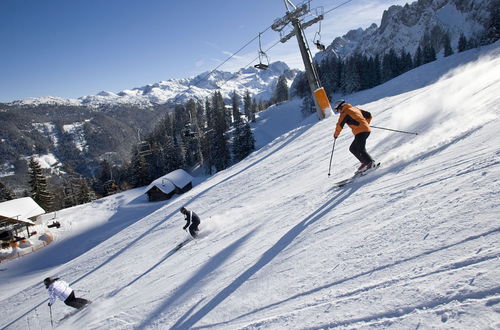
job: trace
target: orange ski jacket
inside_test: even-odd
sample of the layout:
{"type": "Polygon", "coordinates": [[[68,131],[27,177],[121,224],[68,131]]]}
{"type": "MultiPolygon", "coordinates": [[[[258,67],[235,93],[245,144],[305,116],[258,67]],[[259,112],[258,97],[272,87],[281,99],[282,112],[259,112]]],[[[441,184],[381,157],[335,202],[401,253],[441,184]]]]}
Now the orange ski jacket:
{"type": "Polygon", "coordinates": [[[335,131],[333,135],[336,139],[339,136],[345,124],[347,124],[351,129],[353,134],[356,135],[363,132],[372,132],[369,125],[371,121],[372,117],[370,112],[363,110],[351,105],[352,104],[345,103],[339,110],[340,115],[337,122],[335,131]]]}

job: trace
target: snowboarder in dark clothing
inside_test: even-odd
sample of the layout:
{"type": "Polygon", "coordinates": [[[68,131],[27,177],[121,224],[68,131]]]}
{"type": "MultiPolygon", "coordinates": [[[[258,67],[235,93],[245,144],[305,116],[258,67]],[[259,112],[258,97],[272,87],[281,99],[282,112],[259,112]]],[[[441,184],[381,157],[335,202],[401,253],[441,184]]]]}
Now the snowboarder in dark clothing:
{"type": "Polygon", "coordinates": [[[360,109],[349,104],[343,100],[339,100],[334,104],[335,113],[340,115],[336,125],[335,131],[333,135],[335,139],[337,139],[346,123],[351,129],[355,137],[353,142],[350,146],[349,150],[361,163],[356,173],[360,173],[372,168],[376,167],[374,160],[371,157],[366,150],[366,141],[371,132],[370,125],[372,117],[370,112],[360,109]]]}
{"type": "Polygon", "coordinates": [[[51,306],[55,303],[57,297],[61,300],[67,305],[74,308],[79,309],[83,308],[91,302],[87,300],[82,298],[76,298],[74,291],[66,282],[57,278],[53,278],[49,277],[44,279],[44,284],[48,291],[49,297],[49,301],[48,305],[51,306]]]}
{"type": "Polygon", "coordinates": [[[192,237],[196,238],[197,235],[199,230],[198,227],[200,223],[200,219],[197,215],[197,214],[192,211],[187,210],[184,206],[180,210],[180,212],[185,215],[186,224],[183,228],[185,231],[189,226],[189,231],[192,237]]]}

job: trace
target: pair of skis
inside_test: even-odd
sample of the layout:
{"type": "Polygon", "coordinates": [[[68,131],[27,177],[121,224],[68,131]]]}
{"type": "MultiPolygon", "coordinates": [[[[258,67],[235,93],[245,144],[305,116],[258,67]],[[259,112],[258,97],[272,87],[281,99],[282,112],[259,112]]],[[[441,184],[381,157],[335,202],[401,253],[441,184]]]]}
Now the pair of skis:
{"type": "Polygon", "coordinates": [[[369,173],[370,173],[376,169],[380,166],[380,162],[376,164],[373,167],[365,171],[356,173],[351,177],[335,183],[334,186],[337,187],[343,187],[355,181],[360,177],[364,176],[369,173]]]}
{"type": "Polygon", "coordinates": [[[191,241],[195,239],[196,238],[189,238],[185,240],[180,243],[175,247],[173,251],[174,251],[174,252],[179,250],[180,249],[184,246],[191,241]]]}
{"type": "MultiPolygon", "coordinates": [[[[83,310],[87,308],[92,302],[93,301],[89,301],[89,302],[82,307],[83,308],[73,310],[64,315],[58,322],[57,320],[57,326],[61,325],[61,323],[62,323],[74,315],[83,310]]],[[[53,325],[52,326],[53,328],[53,325]]]]}
{"type": "Polygon", "coordinates": [[[175,252],[177,251],[187,244],[191,241],[192,241],[198,238],[199,236],[199,234],[198,233],[195,237],[191,236],[186,239],[177,245],[172,251],[175,252]]]}

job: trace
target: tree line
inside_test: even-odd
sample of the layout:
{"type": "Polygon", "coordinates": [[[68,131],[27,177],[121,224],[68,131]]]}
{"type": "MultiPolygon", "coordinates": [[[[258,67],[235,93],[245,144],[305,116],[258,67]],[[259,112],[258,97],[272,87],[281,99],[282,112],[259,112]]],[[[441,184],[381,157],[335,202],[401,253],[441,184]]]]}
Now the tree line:
{"type": "Polygon", "coordinates": [[[184,104],[176,105],[173,111],[160,120],[153,130],[132,152],[129,181],[132,186],[136,187],[148,184],[154,179],[179,168],[189,169],[198,166],[203,167],[207,174],[218,172],[243,159],[255,149],[255,141],[249,124],[255,121],[255,115],[260,109],[257,101],[246,91],[243,97],[243,104],[240,104],[240,97],[237,92],[233,91],[230,105],[226,105],[221,92],[218,91],[204,101],[191,99],[184,104]],[[142,150],[140,146],[146,146],[142,150]]]}
{"type": "MultiPolygon", "coordinates": [[[[93,176],[89,177],[81,175],[76,166],[65,166],[63,174],[55,175],[48,169],[43,169],[39,162],[32,157],[22,172],[27,176],[29,188],[20,194],[25,197],[30,196],[43,208],[48,212],[92,201],[97,198],[132,188],[146,185],[155,179],[179,168],[190,169],[198,166],[203,168],[208,175],[218,172],[243,159],[255,150],[255,140],[249,124],[256,121],[256,113],[265,109],[271,105],[286,101],[289,97],[287,81],[285,76],[279,76],[271,100],[258,100],[246,89],[242,94],[234,90],[229,101],[223,99],[221,92],[217,91],[203,101],[192,99],[183,104],[177,104],[158,121],[150,133],[140,139],[139,143],[135,144],[130,153],[130,162],[118,166],[105,158],[101,160],[93,176]]],[[[4,183],[0,181],[0,202],[16,198],[16,194],[4,183]]],[[[64,150],[75,149],[69,136],[61,136],[60,143],[64,150]]]]}
{"type": "Polygon", "coordinates": [[[144,140],[140,142],[132,152],[130,165],[128,169],[128,181],[133,188],[148,184],[155,179],[178,168],[188,169],[197,166],[203,167],[207,175],[223,170],[243,159],[255,150],[255,140],[249,124],[256,121],[256,113],[265,109],[271,105],[288,100],[289,96],[287,80],[285,76],[279,76],[272,97],[266,101],[255,99],[247,89],[241,95],[234,90],[227,105],[221,93],[217,91],[203,101],[192,99],[183,104],[176,105],[173,111],[160,120],[154,129],[144,140]]]}

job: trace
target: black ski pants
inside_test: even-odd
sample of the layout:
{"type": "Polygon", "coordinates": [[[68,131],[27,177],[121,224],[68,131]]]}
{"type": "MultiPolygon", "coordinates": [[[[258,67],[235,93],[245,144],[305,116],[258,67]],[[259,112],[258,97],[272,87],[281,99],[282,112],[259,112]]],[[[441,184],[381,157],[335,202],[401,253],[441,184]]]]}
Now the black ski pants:
{"type": "Polygon", "coordinates": [[[199,230],[198,225],[200,224],[198,223],[192,223],[189,227],[189,231],[192,237],[194,238],[196,237],[199,230]]]}
{"type": "Polygon", "coordinates": [[[73,290],[70,295],[69,294],[68,298],[63,302],[67,305],[74,308],[79,309],[83,308],[83,307],[89,303],[89,301],[85,299],[81,298],[76,298],[73,290]]]}
{"type": "Polygon", "coordinates": [[[356,134],[354,140],[350,146],[349,150],[361,163],[365,163],[372,162],[373,160],[366,150],[366,141],[370,134],[370,132],[364,132],[356,134]]]}

